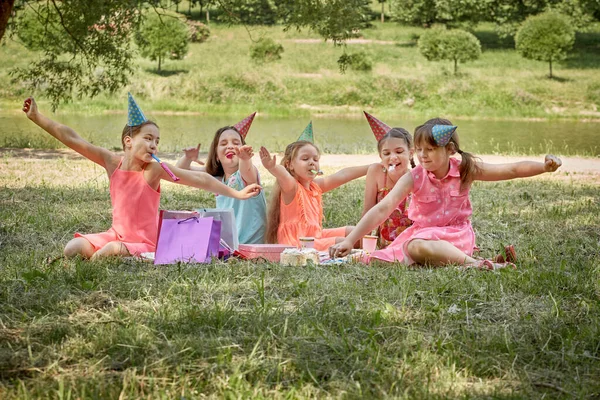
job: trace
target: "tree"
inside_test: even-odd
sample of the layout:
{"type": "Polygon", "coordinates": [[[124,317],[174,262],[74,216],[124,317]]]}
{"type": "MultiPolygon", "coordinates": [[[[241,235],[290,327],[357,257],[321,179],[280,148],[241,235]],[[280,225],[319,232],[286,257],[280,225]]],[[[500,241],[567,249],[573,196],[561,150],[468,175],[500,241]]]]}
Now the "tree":
{"type": "MultiPolygon", "coordinates": [[[[22,8],[33,7],[40,10],[37,16],[38,23],[48,32],[58,32],[42,44],[40,58],[26,67],[12,70],[12,76],[23,83],[29,91],[41,90],[51,100],[53,108],[74,97],[94,96],[103,91],[113,92],[128,84],[130,75],[134,72],[133,60],[136,54],[132,45],[132,39],[147,14],[143,10],[160,6],[161,0],[47,0],[42,2],[22,0],[16,3],[22,6],[14,12],[15,1],[0,0],[0,42],[10,19],[11,32],[18,34],[22,28],[19,21],[22,8]]],[[[330,39],[338,46],[346,40],[358,36],[361,30],[370,25],[370,0],[267,0],[275,7],[277,20],[283,24],[285,29],[298,28],[308,28],[316,31],[325,39],[330,39]]],[[[214,4],[228,14],[231,4],[239,0],[219,0],[215,2],[202,0],[201,5],[214,4]]],[[[239,21],[234,14],[230,14],[233,22],[239,21]]]]}
{"type": "Polygon", "coordinates": [[[185,18],[179,14],[174,13],[163,10],[149,11],[149,13],[140,29],[135,35],[135,40],[139,47],[141,55],[152,60],[158,60],[158,70],[160,73],[162,61],[166,58],[175,59],[183,59],[188,51],[189,29],[185,22],[185,18]]]}
{"type": "Polygon", "coordinates": [[[381,5],[381,23],[384,23],[384,8],[386,0],[378,0],[378,1],[381,5]]]}
{"type": "Polygon", "coordinates": [[[539,15],[528,18],[517,32],[515,39],[516,50],[525,58],[541,61],[547,61],[549,64],[549,77],[552,78],[552,62],[565,59],[568,51],[572,48],[575,40],[575,32],[568,17],[553,11],[549,11],[539,15]]]}
{"type": "Polygon", "coordinates": [[[418,44],[419,49],[422,55],[430,61],[449,60],[454,61],[454,74],[457,74],[457,66],[458,62],[464,63],[465,62],[478,59],[481,54],[481,46],[479,40],[472,34],[468,32],[460,30],[447,30],[438,28],[432,29],[424,33],[420,38],[418,44]]]}

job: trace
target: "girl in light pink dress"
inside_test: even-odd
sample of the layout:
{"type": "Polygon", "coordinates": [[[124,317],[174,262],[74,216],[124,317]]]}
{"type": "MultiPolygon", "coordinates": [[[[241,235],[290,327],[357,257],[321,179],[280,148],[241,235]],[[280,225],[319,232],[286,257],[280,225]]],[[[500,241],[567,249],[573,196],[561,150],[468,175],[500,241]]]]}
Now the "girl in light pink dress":
{"type": "Polygon", "coordinates": [[[330,248],[330,256],[335,257],[344,256],[350,252],[354,243],[382,223],[399,203],[412,193],[409,215],[414,224],[399,235],[387,248],[373,253],[370,258],[391,262],[398,261],[409,265],[414,263],[436,266],[443,266],[451,264],[488,269],[495,269],[514,265],[510,263],[500,263],[495,260],[479,260],[472,257],[475,237],[471,222],[472,209],[469,194],[473,180],[496,181],[533,176],[546,172],[554,172],[562,163],[556,156],[547,155],[544,162],[533,162],[527,161],[497,165],[484,163],[460,149],[457,126],[426,124],[415,128],[415,149],[420,164],[402,177],[387,196],[362,217],[359,223],[343,241],[330,248]],[[460,160],[452,156],[457,153],[461,156],[460,160]]]}

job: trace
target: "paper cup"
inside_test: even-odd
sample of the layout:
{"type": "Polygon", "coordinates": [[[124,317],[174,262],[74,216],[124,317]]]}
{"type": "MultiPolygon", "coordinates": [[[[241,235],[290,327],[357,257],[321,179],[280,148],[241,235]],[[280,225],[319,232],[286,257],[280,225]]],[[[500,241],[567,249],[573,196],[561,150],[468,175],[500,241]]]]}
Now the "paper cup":
{"type": "Polygon", "coordinates": [[[299,237],[298,239],[300,243],[300,247],[303,248],[314,248],[314,237],[299,237]]]}
{"type": "Polygon", "coordinates": [[[378,237],[377,236],[369,235],[365,235],[362,240],[362,246],[363,250],[369,253],[371,253],[375,251],[377,246],[377,241],[378,237]]]}

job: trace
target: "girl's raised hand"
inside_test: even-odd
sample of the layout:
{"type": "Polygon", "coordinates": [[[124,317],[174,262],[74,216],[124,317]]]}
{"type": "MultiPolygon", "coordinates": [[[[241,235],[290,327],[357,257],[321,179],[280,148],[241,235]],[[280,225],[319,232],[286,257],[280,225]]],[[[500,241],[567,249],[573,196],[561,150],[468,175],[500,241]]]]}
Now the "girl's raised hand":
{"type": "Polygon", "coordinates": [[[245,200],[254,197],[258,195],[262,189],[261,185],[255,184],[250,184],[245,187],[245,188],[240,191],[239,190],[240,195],[239,199],[245,200]]]}
{"type": "Polygon", "coordinates": [[[254,156],[253,149],[250,145],[244,145],[238,148],[235,148],[236,155],[241,159],[244,160],[249,160],[254,156]]]}
{"type": "Polygon", "coordinates": [[[198,159],[199,155],[199,151],[201,146],[200,142],[196,147],[191,146],[193,147],[184,148],[183,151],[186,158],[197,163],[204,166],[204,162],[203,162],[198,159]]]}
{"type": "Polygon", "coordinates": [[[28,97],[24,102],[22,110],[24,111],[29,119],[32,119],[34,115],[38,113],[37,105],[33,97],[28,97]]]}
{"type": "Polygon", "coordinates": [[[557,170],[562,164],[562,161],[558,157],[548,154],[550,155],[546,155],[544,168],[546,172],[553,172],[557,170]]]}
{"type": "Polygon", "coordinates": [[[273,169],[276,165],[276,156],[271,157],[271,156],[268,150],[263,146],[261,146],[259,154],[260,156],[261,161],[265,169],[269,170],[273,169]]]}

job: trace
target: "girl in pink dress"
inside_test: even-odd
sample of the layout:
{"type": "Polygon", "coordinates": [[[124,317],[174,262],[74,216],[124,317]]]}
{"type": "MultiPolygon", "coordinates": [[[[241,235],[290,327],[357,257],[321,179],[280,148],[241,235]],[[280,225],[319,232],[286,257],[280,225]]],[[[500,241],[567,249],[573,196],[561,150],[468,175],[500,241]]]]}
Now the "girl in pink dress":
{"type": "MultiPolygon", "coordinates": [[[[35,100],[31,97],[25,100],[23,110],[29,119],[67,146],[105,169],[109,177],[113,219],[112,226],[108,231],[97,234],[83,235],[76,233],[75,238],[69,241],[64,250],[65,256],[70,257],[78,255],[94,259],[98,257],[114,255],[121,256],[138,255],[143,252],[153,252],[156,245],[160,196],[160,181],[164,179],[172,181],[171,177],[158,163],[154,162],[152,156],[156,154],[160,136],[158,127],[154,122],[146,120],[130,95],[129,120],[123,131],[121,140],[124,152],[123,156],[85,141],[71,128],[53,121],[41,114],[38,110],[35,100]]],[[[196,187],[231,197],[248,198],[257,194],[260,188],[257,184],[249,185],[242,191],[235,190],[221,183],[206,173],[180,169],[169,165],[173,173],[180,178],[177,183],[196,187]]]]}
{"type": "Polygon", "coordinates": [[[397,205],[412,192],[412,200],[409,210],[409,218],[413,221],[413,225],[407,229],[386,249],[374,252],[370,258],[391,262],[399,261],[409,265],[414,263],[436,266],[443,266],[451,264],[490,269],[495,269],[514,264],[496,262],[492,260],[477,260],[472,257],[475,238],[470,219],[472,212],[469,191],[473,180],[496,181],[533,176],[546,172],[553,172],[562,164],[560,159],[552,155],[547,155],[544,162],[533,162],[527,161],[497,165],[484,163],[477,159],[472,155],[461,150],[456,126],[427,124],[415,128],[415,149],[420,164],[402,177],[387,196],[368,212],[364,216],[344,241],[331,247],[329,254],[333,257],[343,256],[349,253],[355,242],[383,222],[397,205]],[[451,157],[457,153],[461,156],[461,160],[451,157]]]}

